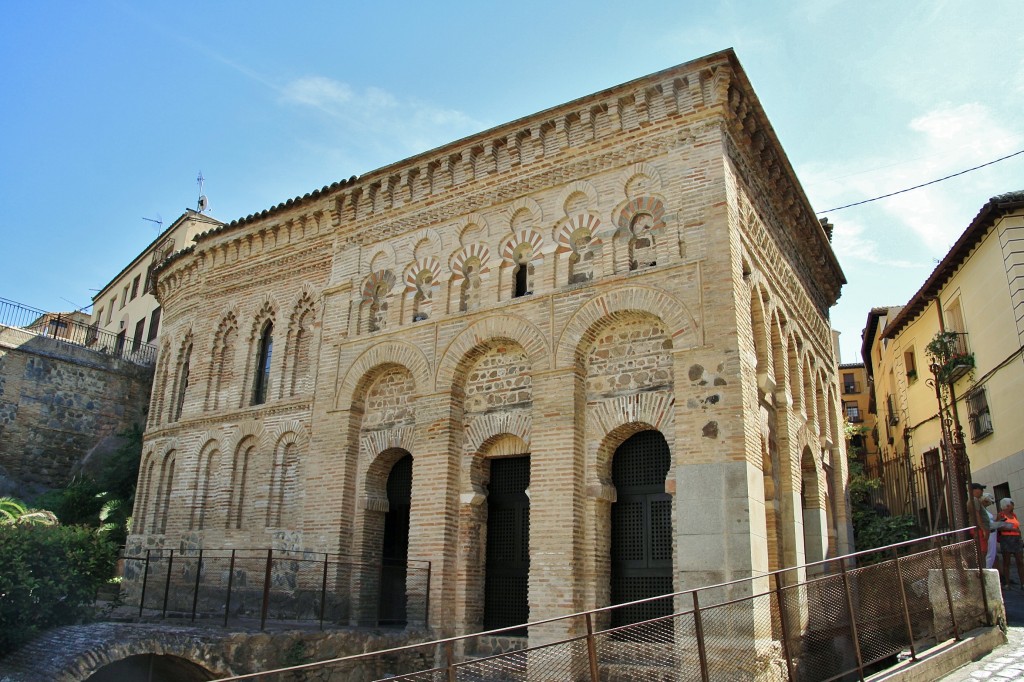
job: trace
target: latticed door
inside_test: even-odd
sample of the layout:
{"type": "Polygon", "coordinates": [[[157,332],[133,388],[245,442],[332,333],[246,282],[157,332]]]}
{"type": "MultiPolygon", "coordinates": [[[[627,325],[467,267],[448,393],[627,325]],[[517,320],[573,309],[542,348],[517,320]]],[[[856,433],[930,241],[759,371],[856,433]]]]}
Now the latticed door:
{"type": "Polygon", "coordinates": [[[493,459],[490,464],[486,556],[484,616],[484,628],[489,630],[525,623],[529,620],[528,595],[529,560],[529,499],[526,492],[530,479],[530,457],[521,457],[493,459]]]}
{"type": "MultiPolygon", "coordinates": [[[[612,475],[618,499],[611,507],[611,595],[612,605],[672,593],[672,542],[671,497],[666,493],[664,484],[671,460],[667,443],[659,431],[644,431],[631,436],[616,451],[612,465],[612,475]]],[[[664,599],[613,611],[613,625],[623,625],[670,614],[673,600],[664,599]]]]}
{"type": "Polygon", "coordinates": [[[380,602],[378,619],[381,624],[404,625],[406,621],[406,580],[410,515],[412,468],[413,459],[411,455],[406,455],[394,464],[388,478],[387,487],[389,510],[385,516],[382,556],[380,602]]]}

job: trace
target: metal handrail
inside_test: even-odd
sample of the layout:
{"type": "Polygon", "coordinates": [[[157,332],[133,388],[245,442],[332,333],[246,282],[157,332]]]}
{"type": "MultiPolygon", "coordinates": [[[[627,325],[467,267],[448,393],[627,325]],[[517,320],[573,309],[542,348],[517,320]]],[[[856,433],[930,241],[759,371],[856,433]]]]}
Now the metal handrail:
{"type": "MultiPolygon", "coordinates": [[[[451,652],[456,644],[473,639],[498,636],[513,631],[574,619],[585,618],[588,633],[543,644],[545,648],[587,639],[589,651],[593,652],[593,636],[626,631],[634,627],[700,613],[754,599],[776,596],[783,630],[787,619],[783,596],[786,591],[841,577],[851,620],[850,624],[854,640],[858,639],[856,620],[854,616],[850,574],[845,565],[865,556],[891,554],[896,573],[902,581],[903,575],[900,562],[908,558],[938,551],[955,637],[960,638],[948,574],[950,570],[945,559],[945,552],[952,549],[965,550],[977,560],[977,545],[970,540],[951,545],[944,542],[966,533],[966,529],[945,532],[790,568],[781,569],[753,576],[639,600],[477,633],[456,636],[266,671],[221,678],[220,682],[257,679],[266,676],[358,662],[373,658],[411,652],[428,647],[451,652]],[[693,595],[695,608],[657,617],[642,623],[606,629],[594,634],[591,627],[592,617],[596,614],[648,602],[677,598],[686,595],[693,595]],[[706,606],[698,604],[697,593],[721,589],[774,576],[775,586],[764,592],[706,606]],[[838,563],[839,572],[828,576],[815,578],[786,586],[779,578],[785,573],[838,563]],[[921,552],[901,556],[900,551],[915,545],[935,545],[921,552]]],[[[907,598],[901,582],[899,592],[903,614],[900,618],[907,623],[912,655],[916,661],[917,654],[911,629],[907,598]]],[[[982,571],[984,563],[977,561],[977,569],[968,568],[969,573],[976,571],[981,581],[981,593],[987,620],[989,612],[982,571]]],[[[844,672],[859,672],[863,680],[864,668],[873,661],[864,661],[860,654],[858,641],[853,642],[858,651],[856,669],[844,672]]],[[[707,663],[701,654],[702,679],[708,679],[707,663]]],[[[445,667],[451,670],[467,662],[456,663],[449,657],[445,667]]],[[[498,655],[478,659],[473,662],[502,658],[498,655]]],[[[792,661],[787,653],[787,662],[792,680],[792,661]]],[[[536,651],[541,647],[530,647],[516,653],[536,651]]],[[[881,565],[874,565],[861,570],[869,570],[881,565]]],[[[703,634],[699,647],[703,650],[703,634]]],[[[406,675],[394,675],[401,680],[406,675]]],[[[592,677],[595,663],[592,658],[592,677]]],[[[784,631],[783,638],[788,639],[784,631]]]]}
{"type": "Polygon", "coordinates": [[[120,358],[142,366],[150,366],[156,363],[157,347],[144,341],[140,338],[128,337],[127,333],[117,334],[99,328],[98,323],[86,324],[67,317],[67,313],[50,313],[0,297],[0,325],[7,326],[72,345],[85,347],[103,354],[120,358]]]}

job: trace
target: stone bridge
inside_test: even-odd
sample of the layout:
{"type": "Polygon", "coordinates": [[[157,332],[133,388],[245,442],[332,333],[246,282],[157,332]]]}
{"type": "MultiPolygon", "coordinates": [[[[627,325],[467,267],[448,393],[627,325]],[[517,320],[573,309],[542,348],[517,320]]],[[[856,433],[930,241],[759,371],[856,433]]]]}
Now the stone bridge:
{"type": "MultiPolygon", "coordinates": [[[[0,682],[136,682],[196,682],[379,650],[430,639],[428,631],[349,628],[326,631],[277,629],[270,631],[221,629],[215,626],[192,626],[161,624],[101,622],[60,628],[48,631],[0,662],[0,682]]],[[[413,662],[368,660],[360,665],[349,664],[345,669],[323,670],[307,673],[304,680],[368,680],[386,677],[389,672],[383,665],[413,662]]]]}

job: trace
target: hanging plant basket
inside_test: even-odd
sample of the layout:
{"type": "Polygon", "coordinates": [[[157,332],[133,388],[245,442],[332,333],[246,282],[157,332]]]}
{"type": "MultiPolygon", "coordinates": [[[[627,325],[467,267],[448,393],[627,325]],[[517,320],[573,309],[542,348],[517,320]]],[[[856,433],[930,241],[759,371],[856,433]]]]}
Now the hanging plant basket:
{"type": "Polygon", "coordinates": [[[937,380],[944,384],[951,384],[975,369],[975,359],[973,353],[967,352],[963,340],[964,334],[956,332],[938,332],[925,348],[927,354],[938,365],[937,380]]]}

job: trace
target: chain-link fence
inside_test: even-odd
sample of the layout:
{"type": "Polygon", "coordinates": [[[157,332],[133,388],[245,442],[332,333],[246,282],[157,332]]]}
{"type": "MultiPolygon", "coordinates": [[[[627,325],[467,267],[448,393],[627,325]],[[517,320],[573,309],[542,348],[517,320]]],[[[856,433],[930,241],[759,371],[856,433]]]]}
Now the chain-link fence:
{"type": "Polygon", "coordinates": [[[525,682],[561,680],[587,682],[654,681],[780,680],[821,682],[859,676],[894,665],[900,658],[916,659],[923,650],[990,621],[989,601],[999,595],[987,595],[975,543],[957,531],[751,578],[656,598],[673,602],[671,615],[612,627],[614,612],[631,606],[620,605],[527,624],[528,635],[499,653],[480,655],[493,647],[488,644],[523,626],[230,678],[280,682],[303,679],[401,680],[411,682],[525,682]]]}
{"type": "Polygon", "coordinates": [[[429,605],[430,563],[423,561],[394,562],[364,561],[333,554],[275,550],[197,549],[193,550],[148,550],[138,555],[124,557],[123,604],[138,608],[138,617],[221,619],[226,627],[232,621],[259,621],[261,630],[270,621],[302,623],[313,622],[349,625],[356,617],[352,602],[359,602],[358,623],[373,625],[403,625],[410,621],[426,623],[429,605]]]}

